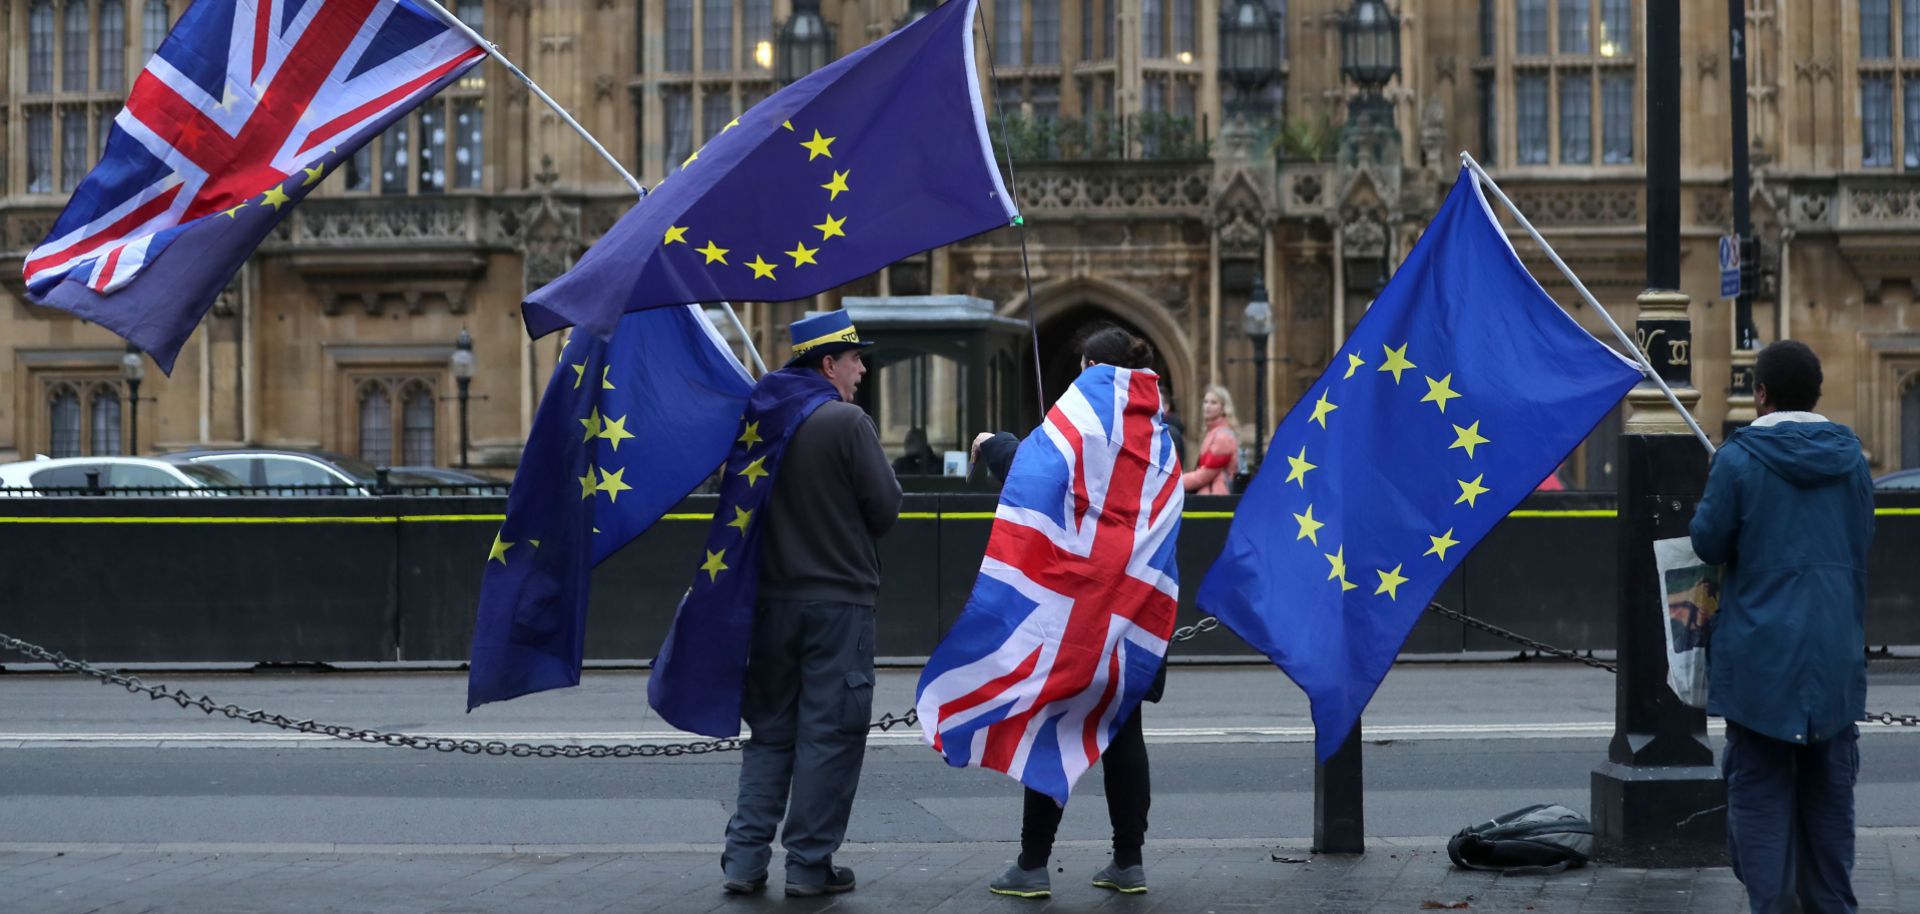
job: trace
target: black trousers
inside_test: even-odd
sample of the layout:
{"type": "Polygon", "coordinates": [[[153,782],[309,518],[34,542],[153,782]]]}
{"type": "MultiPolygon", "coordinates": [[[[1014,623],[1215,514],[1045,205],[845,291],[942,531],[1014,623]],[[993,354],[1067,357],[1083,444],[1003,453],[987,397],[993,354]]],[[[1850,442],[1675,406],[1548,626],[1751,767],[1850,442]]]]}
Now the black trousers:
{"type": "MultiPolygon", "coordinates": [[[[1149,762],[1142,730],[1141,709],[1137,708],[1111,741],[1101,758],[1109,815],[1113,831],[1113,857],[1119,866],[1139,865],[1142,861],[1141,851],[1148,826],[1148,814],[1151,800],[1149,762]]],[[[1064,809],[1045,794],[1027,788],[1025,792],[1019,864],[1022,869],[1040,869],[1048,861],[1064,809]]]]}

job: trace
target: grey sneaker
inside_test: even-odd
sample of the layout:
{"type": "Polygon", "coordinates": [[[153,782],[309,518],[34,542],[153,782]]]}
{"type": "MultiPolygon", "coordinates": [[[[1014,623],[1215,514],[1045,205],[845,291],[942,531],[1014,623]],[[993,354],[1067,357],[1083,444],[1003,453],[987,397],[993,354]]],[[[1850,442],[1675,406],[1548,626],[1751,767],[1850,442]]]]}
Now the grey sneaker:
{"type": "Polygon", "coordinates": [[[989,883],[989,890],[995,894],[1032,899],[1049,898],[1051,894],[1049,873],[1045,866],[1033,869],[1021,869],[1016,861],[1008,867],[1001,875],[989,883]]]}
{"type": "Polygon", "coordinates": [[[736,895],[744,895],[755,894],[765,890],[768,880],[764,874],[756,878],[746,879],[729,878],[723,882],[723,888],[726,893],[736,895]]]}
{"type": "Polygon", "coordinates": [[[1120,867],[1111,862],[1093,876],[1092,885],[1126,894],[1144,894],[1148,891],[1143,865],[1120,867]]]}
{"type": "Polygon", "coordinates": [[[855,874],[850,868],[839,866],[831,866],[829,878],[823,883],[797,883],[790,881],[785,884],[785,894],[790,897],[812,897],[850,892],[856,888],[855,874]]]}

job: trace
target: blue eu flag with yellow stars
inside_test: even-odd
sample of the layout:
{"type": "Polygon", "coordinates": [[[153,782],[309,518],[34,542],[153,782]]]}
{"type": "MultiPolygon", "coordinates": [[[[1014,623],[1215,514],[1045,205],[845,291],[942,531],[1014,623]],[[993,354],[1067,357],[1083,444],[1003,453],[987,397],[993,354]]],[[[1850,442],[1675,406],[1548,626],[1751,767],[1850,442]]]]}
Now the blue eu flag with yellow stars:
{"type": "Polygon", "coordinates": [[[1324,762],[1345,742],[1431,597],[1480,539],[1566,457],[1642,375],[1632,362],[1595,340],[1558,307],[1523,267],[1471,173],[1464,170],[1434,220],[1327,369],[1277,428],[1265,465],[1239,504],[1223,551],[1204,579],[1196,601],[1283,669],[1310,697],[1318,758],[1324,762]]]}
{"type": "Polygon", "coordinates": [[[698,307],[676,307],[625,315],[609,339],[584,331],[572,335],[542,398],[508,498],[506,516],[487,554],[471,652],[468,708],[580,682],[590,576],[593,567],[643,532],[711,474],[726,457],[753,383],[698,307]]]}
{"type": "Polygon", "coordinates": [[[789,300],[805,298],[862,277],[907,256],[1010,224],[1017,215],[992,156],[981,105],[971,37],[975,0],[951,0],[920,19],[777,92],[730,123],[631,210],[564,276],[527,297],[522,310],[529,333],[536,337],[569,324],[603,329],[623,312],[692,302],[789,300]]]}

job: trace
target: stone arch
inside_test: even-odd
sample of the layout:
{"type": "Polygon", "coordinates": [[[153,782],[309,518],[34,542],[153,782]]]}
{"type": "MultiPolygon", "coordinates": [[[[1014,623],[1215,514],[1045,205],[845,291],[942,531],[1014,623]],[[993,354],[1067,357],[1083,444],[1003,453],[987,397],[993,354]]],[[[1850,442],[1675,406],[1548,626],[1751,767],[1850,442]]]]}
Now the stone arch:
{"type": "MultiPolygon", "coordinates": [[[[1081,323],[1104,318],[1138,333],[1153,346],[1162,375],[1169,381],[1182,417],[1194,415],[1198,407],[1198,386],[1206,381],[1196,376],[1193,342],[1165,305],[1137,286],[1093,276],[1073,276],[1041,283],[1033,289],[1034,318],[1040,334],[1043,366],[1058,364],[1067,338],[1081,323]],[[1050,341],[1055,352],[1047,352],[1050,341]]],[[[1027,314],[1027,296],[1023,290],[1000,308],[1000,315],[1025,321],[1027,314]]],[[[1049,403],[1063,392],[1070,379],[1059,381],[1050,370],[1043,389],[1049,403]]],[[[1024,402],[1034,402],[1030,383],[1024,402]]],[[[1022,375],[1031,379],[1031,367],[1023,369],[1022,375]]],[[[1022,363],[1031,366],[1030,356],[1022,363]]]]}

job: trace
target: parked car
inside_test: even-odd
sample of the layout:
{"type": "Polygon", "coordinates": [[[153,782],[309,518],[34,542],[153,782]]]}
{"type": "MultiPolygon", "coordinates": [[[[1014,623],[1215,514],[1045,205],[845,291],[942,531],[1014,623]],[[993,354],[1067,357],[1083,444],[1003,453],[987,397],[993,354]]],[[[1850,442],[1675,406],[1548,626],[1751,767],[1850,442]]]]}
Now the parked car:
{"type": "Polygon", "coordinates": [[[1920,491],[1920,468],[1896,471],[1882,476],[1874,480],[1874,487],[1876,491],[1920,491]]]}
{"type": "Polygon", "coordinates": [[[42,458],[0,465],[0,489],[7,495],[19,496],[49,494],[48,490],[62,490],[50,494],[84,494],[93,484],[108,495],[204,495],[221,494],[212,490],[242,485],[238,478],[216,466],[188,464],[183,465],[150,458],[111,456],[69,458],[42,458]],[[90,483],[89,474],[98,474],[90,483]]]}
{"type": "Polygon", "coordinates": [[[458,469],[427,466],[397,466],[389,470],[389,482],[400,494],[421,495],[505,495],[510,485],[508,481],[486,475],[458,469]]]}
{"type": "Polygon", "coordinates": [[[163,459],[177,466],[210,466],[226,471],[239,480],[238,484],[263,490],[269,495],[325,495],[368,496],[374,494],[379,484],[378,472],[372,465],[348,456],[320,450],[236,448],[232,449],[195,449],[167,454],[163,459]]]}

